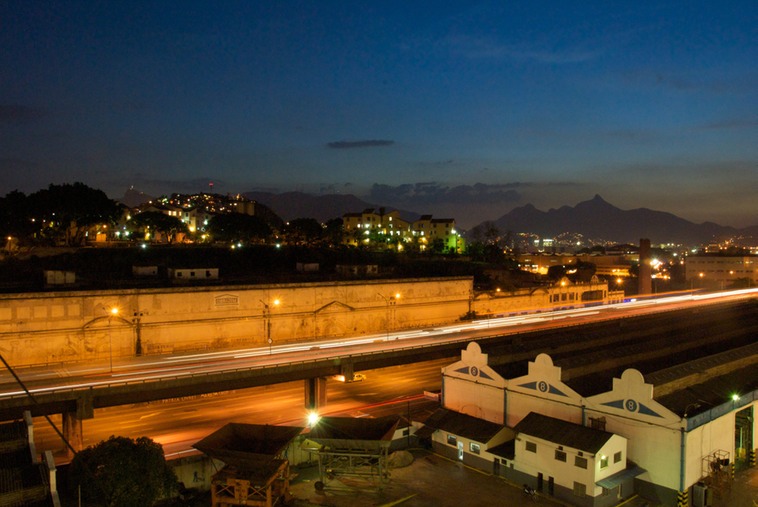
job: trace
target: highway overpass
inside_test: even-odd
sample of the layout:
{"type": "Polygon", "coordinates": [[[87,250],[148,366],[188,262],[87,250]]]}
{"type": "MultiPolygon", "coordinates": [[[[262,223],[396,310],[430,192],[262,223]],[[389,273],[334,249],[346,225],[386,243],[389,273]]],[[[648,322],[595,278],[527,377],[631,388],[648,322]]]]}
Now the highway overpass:
{"type": "Polygon", "coordinates": [[[326,399],[324,378],[339,374],[351,378],[354,372],[449,357],[457,358],[467,342],[477,340],[495,363],[524,363],[541,352],[550,353],[556,360],[571,363],[575,376],[594,373],[592,363],[580,360],[598,353],[607,357],[623,349],[615,363],[620,368],[643,360],[671,361],[672,354],[689,358],[707,342],[711,354],[718,346],[728,350],[754,341],[758,331],[757,292],[742,292],[721,297],[656,301],[503,318],[432,329],[407,331],[357,339],[283,346],[272,349],[250,349],[158,358],[132,358],[129,363],[119,363],[110,371],[106,368],[67,367],[68,372],[23,370],[19,374],[29,391],[30,396],[5,374],[0,399],[0,419],[17,419],[27,409],[35,416],[64,413],[64,427],[68,437],[75,442],[80,439],[81,420],[93,417],[95,409],[112,406],[209,393],[301,380],[305,382],[305,406],[318,407],[326,399]],[[637,351],[627,349],[629,343],[649,345],[637,351]],[[669,345],[661,348],[664,338],[669,345]],[[681,337],[671,343],[671,336],[681,337]]]}

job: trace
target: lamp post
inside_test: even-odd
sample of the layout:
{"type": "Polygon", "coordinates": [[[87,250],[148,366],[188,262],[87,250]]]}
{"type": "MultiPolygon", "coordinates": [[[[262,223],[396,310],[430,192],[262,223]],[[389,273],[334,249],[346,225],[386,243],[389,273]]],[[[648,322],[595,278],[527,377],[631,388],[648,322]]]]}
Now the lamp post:
{"type": "Polygon", "coordinates": [[[109,349],[109,360],[110,372],[113,373],[113,361],[112,340],[112,336],[111,325],[112,317],[118,316],[119,310],[116,306],[109,309],[108,324],[109,349]]]}
{"type": "MultiPolygon", "coordinates": [[[[271,336],[271,310],[270,305],[262,300],[258,300],[263,304],[264,330],[266,338],[269,348],[269,354],[272,354],[272,346],[273,340],[271,336]]],[[[275,299],[271,302],[274,306],[278,306],[280,303],[280,299],[275,299]]]]}
{"type": "Polygon", "coordinates": [[[135,311],[133,316],[132,323],[134,327],[135,337],[135,355],[138,357],[142,355],[141,325],[141,319],[144,313],[140,311],[135,311]]]}
{"type": "Polygon", "coordinates": [[[398,292],[393,295],[387,297],[380,293],[376,293],[386,302],[386,338],[388,341],[392,324],[391,320],[394,320],[394,312],[391,312],[391,308],[393,311],[397,301],[402,295],[398,292]]]}

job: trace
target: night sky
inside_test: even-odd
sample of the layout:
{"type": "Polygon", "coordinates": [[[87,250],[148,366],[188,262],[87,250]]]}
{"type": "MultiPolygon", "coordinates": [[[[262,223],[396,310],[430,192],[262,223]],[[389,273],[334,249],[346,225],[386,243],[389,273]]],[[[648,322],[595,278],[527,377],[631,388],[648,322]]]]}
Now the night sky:
{"type": "Polygon", "coordinates": [[[217,193],[297,190],[312,193],[351,193],[374,203],[455,218],[465,227],[499,216],[528,202],[544,210],[585,201],[597,194],[622,209],[643,207],[672,212],[688,220],[738,226],[758,225],[758,1],[581,2],[261,1],[105,1],[3,0],[0,11],[0,196],[16,189],[30,193],[50,185],[80,181],[119,199],[130,186],[152,195],[207,191],[211,180],[217,193]]]}

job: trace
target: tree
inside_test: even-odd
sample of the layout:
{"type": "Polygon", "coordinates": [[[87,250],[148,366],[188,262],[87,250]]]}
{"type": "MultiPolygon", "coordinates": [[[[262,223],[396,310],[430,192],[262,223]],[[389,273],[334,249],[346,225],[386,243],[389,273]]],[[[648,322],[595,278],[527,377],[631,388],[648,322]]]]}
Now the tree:
{"type": "Polygon", "coordinates": [[[484,223],[484,235],[487,244],[495,245],[499,247],[500,239],[500,232],[494,222],[488,221],[484,223]]]}
{"type": "Polygon", "coordinates": [[[324,233],[325,239],[330,247],[338,246],[342,244],[344,231],[343,226],[343,222],[341,218],[335,218],[325,222],[325,229],[324,233]]]}
{"type": "Polygon", "coordinates": [[[67,246],[83,244],[89,227],[98,224],[114,224],[122,210],[116,201],[109,199],[103,191],[91,188],[80,182],[72,184],[52,185],[29,196],[29,211],[36,214],[35,218],[42,231],[43,235],[57,241],[63,241],[67,246]]]}
{"type": "Polygon", "coordinates": [[[324,234],[324,228],[318,221],[313,218],[299,218],[290,221],[285,224],[282,231],[288,243],[294,245],[313,245],[319,243],[324,234]]]}
{"type": "Polygon", "coordinates": [[[240,241],[247,243],[254,239],[264,240],[271,236],[272,232],[271,227],[261,218],[257,216],[234,213],[228,213],[214,216],[209,220],[208,229],[214,240],[221,241],[237,242],[240,241]]]}
{"type": "Polygon", "coordinates": [[[71,482],[72,486],[80,486],[83,499],[94,504],[109,507],[144,507],[153,505],[160,496],[170,494],[178,484],[173,470],[166,462],[162,446],[148,437],[132,438],[111,436],[108,440],[103,441],[76,454],[70,465],[71,482]]]}
{"type": "Polygon", "coordinates": [[[4,197],[0,199],[0,237],[6,238],[10,236],[20,239],[27,239],[31,238],[38,228],[32,220],[29,207],[30,203],[28,197],[24,194],[16,190],[9,193],[4,197]]]}
{"type": "Polygon", "coordinates": [[[175,237],[179,233],[188,233],[188,226],[178,218],[170,216],[158,211],[147,211],[136,215],[131,218],[131,222],[140,230],[152,230],[156,232],[166,233],[169,243],[172,243],[175,237]]]}

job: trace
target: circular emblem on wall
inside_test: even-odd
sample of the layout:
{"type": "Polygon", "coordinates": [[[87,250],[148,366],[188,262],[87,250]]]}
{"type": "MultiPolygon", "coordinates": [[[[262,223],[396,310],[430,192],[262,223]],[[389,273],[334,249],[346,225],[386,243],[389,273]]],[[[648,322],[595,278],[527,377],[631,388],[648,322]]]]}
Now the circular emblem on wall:
{"type": "Polygon", "coordinates": [[[474,366],[472,366],[470,370],[470,374],[475,377],[478,376],[479,372],[478,368],[474,366]]]}
{"type": "Polygon", "coordinates": [[[540,381],[537,385],[539,391],[544,393],[548,391],[548,384],[544,381],[540,381]]]}
{"type": "Polygon", "coordinates": [[[629,399],[625,401],[625,407],[628,411],[632,412],[636,412],[638,408],[638,405],[636,401],[631,399],[629,399]]]}

